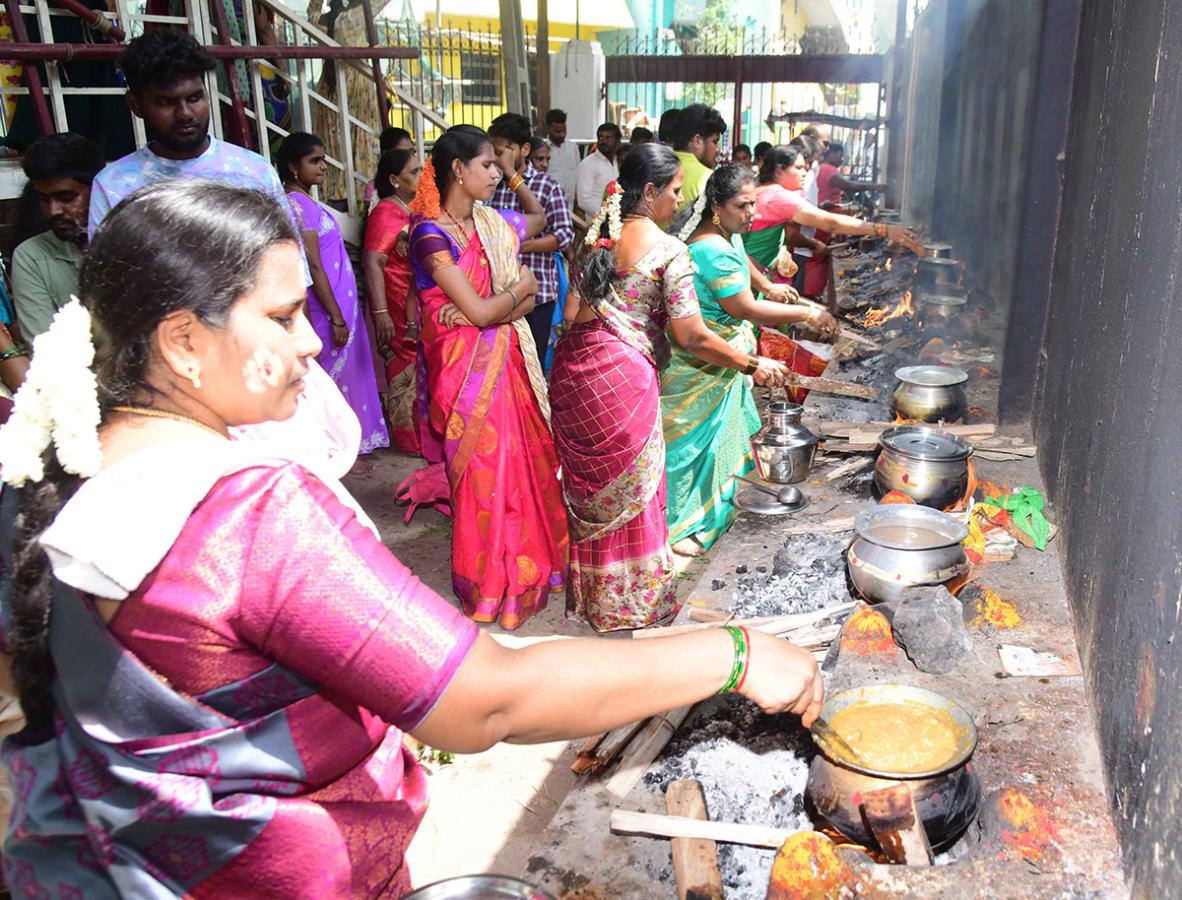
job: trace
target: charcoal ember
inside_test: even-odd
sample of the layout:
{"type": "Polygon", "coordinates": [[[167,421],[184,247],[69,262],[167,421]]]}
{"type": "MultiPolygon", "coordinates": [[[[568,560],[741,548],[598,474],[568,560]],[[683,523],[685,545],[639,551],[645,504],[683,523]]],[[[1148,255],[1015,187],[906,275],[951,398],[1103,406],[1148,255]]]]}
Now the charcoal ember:
{"type": "Polygon", "coordinates": [[[726,582],[722,580],[718,579],[712,579],[711,584],[711,589],[716,591],[722,589],[726,587],[726,582]]]}
{"type": "Polygon", "coordinates": [[[844,542],[830,535],[795,535],[789,537],[775,553],[770,573],[765,566],[759,566],[754,575],[737,578],[733,604],[729,611],[742,618],[802,613],[849,602],[850,598],[845,573],[844,542]]]}
{"type": "MultiPolygon", "coordinates": [[[[808,734],[794,717],[768,716],[742,697],[731,695],[714,702],[678,730],[644,780],[664,791],[673,780],[692,777],[701,783],[710,820],[764,825],[792,830],[812,827],[805,811],[804,794],[814,747],[808,734]]],[[[719,844],[717,851],[727,897],[761,897],[765,895],[775,852],[768,849],[719,844]]]]}
{"type": "Polygon", "coordinates": [[[949,673],[969,648],[969,640],[960,603],[942,586],[908,588],[903,593],[903,597],[894,605],[892,624],[895,640],[919,670],[927,673],[942,674],[949,673]]]}

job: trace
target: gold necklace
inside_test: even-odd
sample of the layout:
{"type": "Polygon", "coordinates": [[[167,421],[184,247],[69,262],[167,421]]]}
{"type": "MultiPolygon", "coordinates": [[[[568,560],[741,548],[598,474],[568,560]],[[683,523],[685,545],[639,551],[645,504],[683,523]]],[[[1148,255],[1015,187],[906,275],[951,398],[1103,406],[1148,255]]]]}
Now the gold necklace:
{"type": "Polygon", "coordinates": [[[152,418],[166,419],[189,424],[206,430],[216,435],[220,438],[228,440],[228,436],[222,432],[194,418],[180,414],[150,407],[130,406],[121,405],[112,407],[112,411],[152,418]]]}
{"type": "Polygon", "coordinates": [[[470,235],[459,221],[445,207],[442,212],[455,227],[464,240],[461,245],[461,249],[465,249],[470,242],[470,235]]]}

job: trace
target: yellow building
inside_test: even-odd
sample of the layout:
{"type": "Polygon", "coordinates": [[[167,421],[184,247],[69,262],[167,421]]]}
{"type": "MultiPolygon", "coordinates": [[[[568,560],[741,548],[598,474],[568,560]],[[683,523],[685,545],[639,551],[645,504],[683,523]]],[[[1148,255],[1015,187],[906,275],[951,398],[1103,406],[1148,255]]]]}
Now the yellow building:
{"type": "MultiPolygon", "coordinates": [[[[465,123],[485,127],[498,115],[506,111],[500,30],[499,5],[497,0],[412,0],[414,19],[419,27],[424,59],[418,74],[422,82],[420,95],[428,105],[443,112],[452,124],[465,123]]],[[[634,22],[625,0],[550,0],[548,7],[550,54],[557,54],[564,43],[572,39],[595,40],[601,32],[634,29],[634,22]]],[[[531,101],[537,102],[536,67],[537,0],[521,0],[530,67],[531,101]]]]}

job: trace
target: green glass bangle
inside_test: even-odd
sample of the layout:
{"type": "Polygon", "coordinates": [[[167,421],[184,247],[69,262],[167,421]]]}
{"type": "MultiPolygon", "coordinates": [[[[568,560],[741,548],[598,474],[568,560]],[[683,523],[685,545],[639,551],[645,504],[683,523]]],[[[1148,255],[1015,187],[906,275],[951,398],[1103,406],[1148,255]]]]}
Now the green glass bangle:
{"type": "Polygon", "coordinates": [[[726,626],[725,630],[730,634],[734,647],[734,659],[729,678],[718,693],[724,694],[733,692],[742,681],[746,673],[749,657],[749,642],[745,629],[737,626],[726,626]]]}
{"type": "Polygon", "coordinates": [[[20,357],[28,357],[28,350],[20,346],[16,346],[0,353],[0,362],[13,358],[20,357]]]}

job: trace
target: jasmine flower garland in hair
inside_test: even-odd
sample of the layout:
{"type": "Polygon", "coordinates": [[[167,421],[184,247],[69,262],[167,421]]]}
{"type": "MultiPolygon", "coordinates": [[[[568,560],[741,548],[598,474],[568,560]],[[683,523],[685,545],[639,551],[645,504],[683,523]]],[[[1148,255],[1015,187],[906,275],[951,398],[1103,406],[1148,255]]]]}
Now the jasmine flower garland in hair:
{"type": "Polygon", "coordinates": [[[99,470],[102,460],[98,431],[101,420],[96,379],[90,368],[94,358],[90,314],[75,297],[58,311],[49,330],[35,338],[31,364],[24,383],[16,394],[10,419],[0,430],[0,477],[5,483],[20,487],[28,481],[39,482],[44,475],[42,455],[52,439],[58,461],[67,472],[88,478],[99,470]]]}

